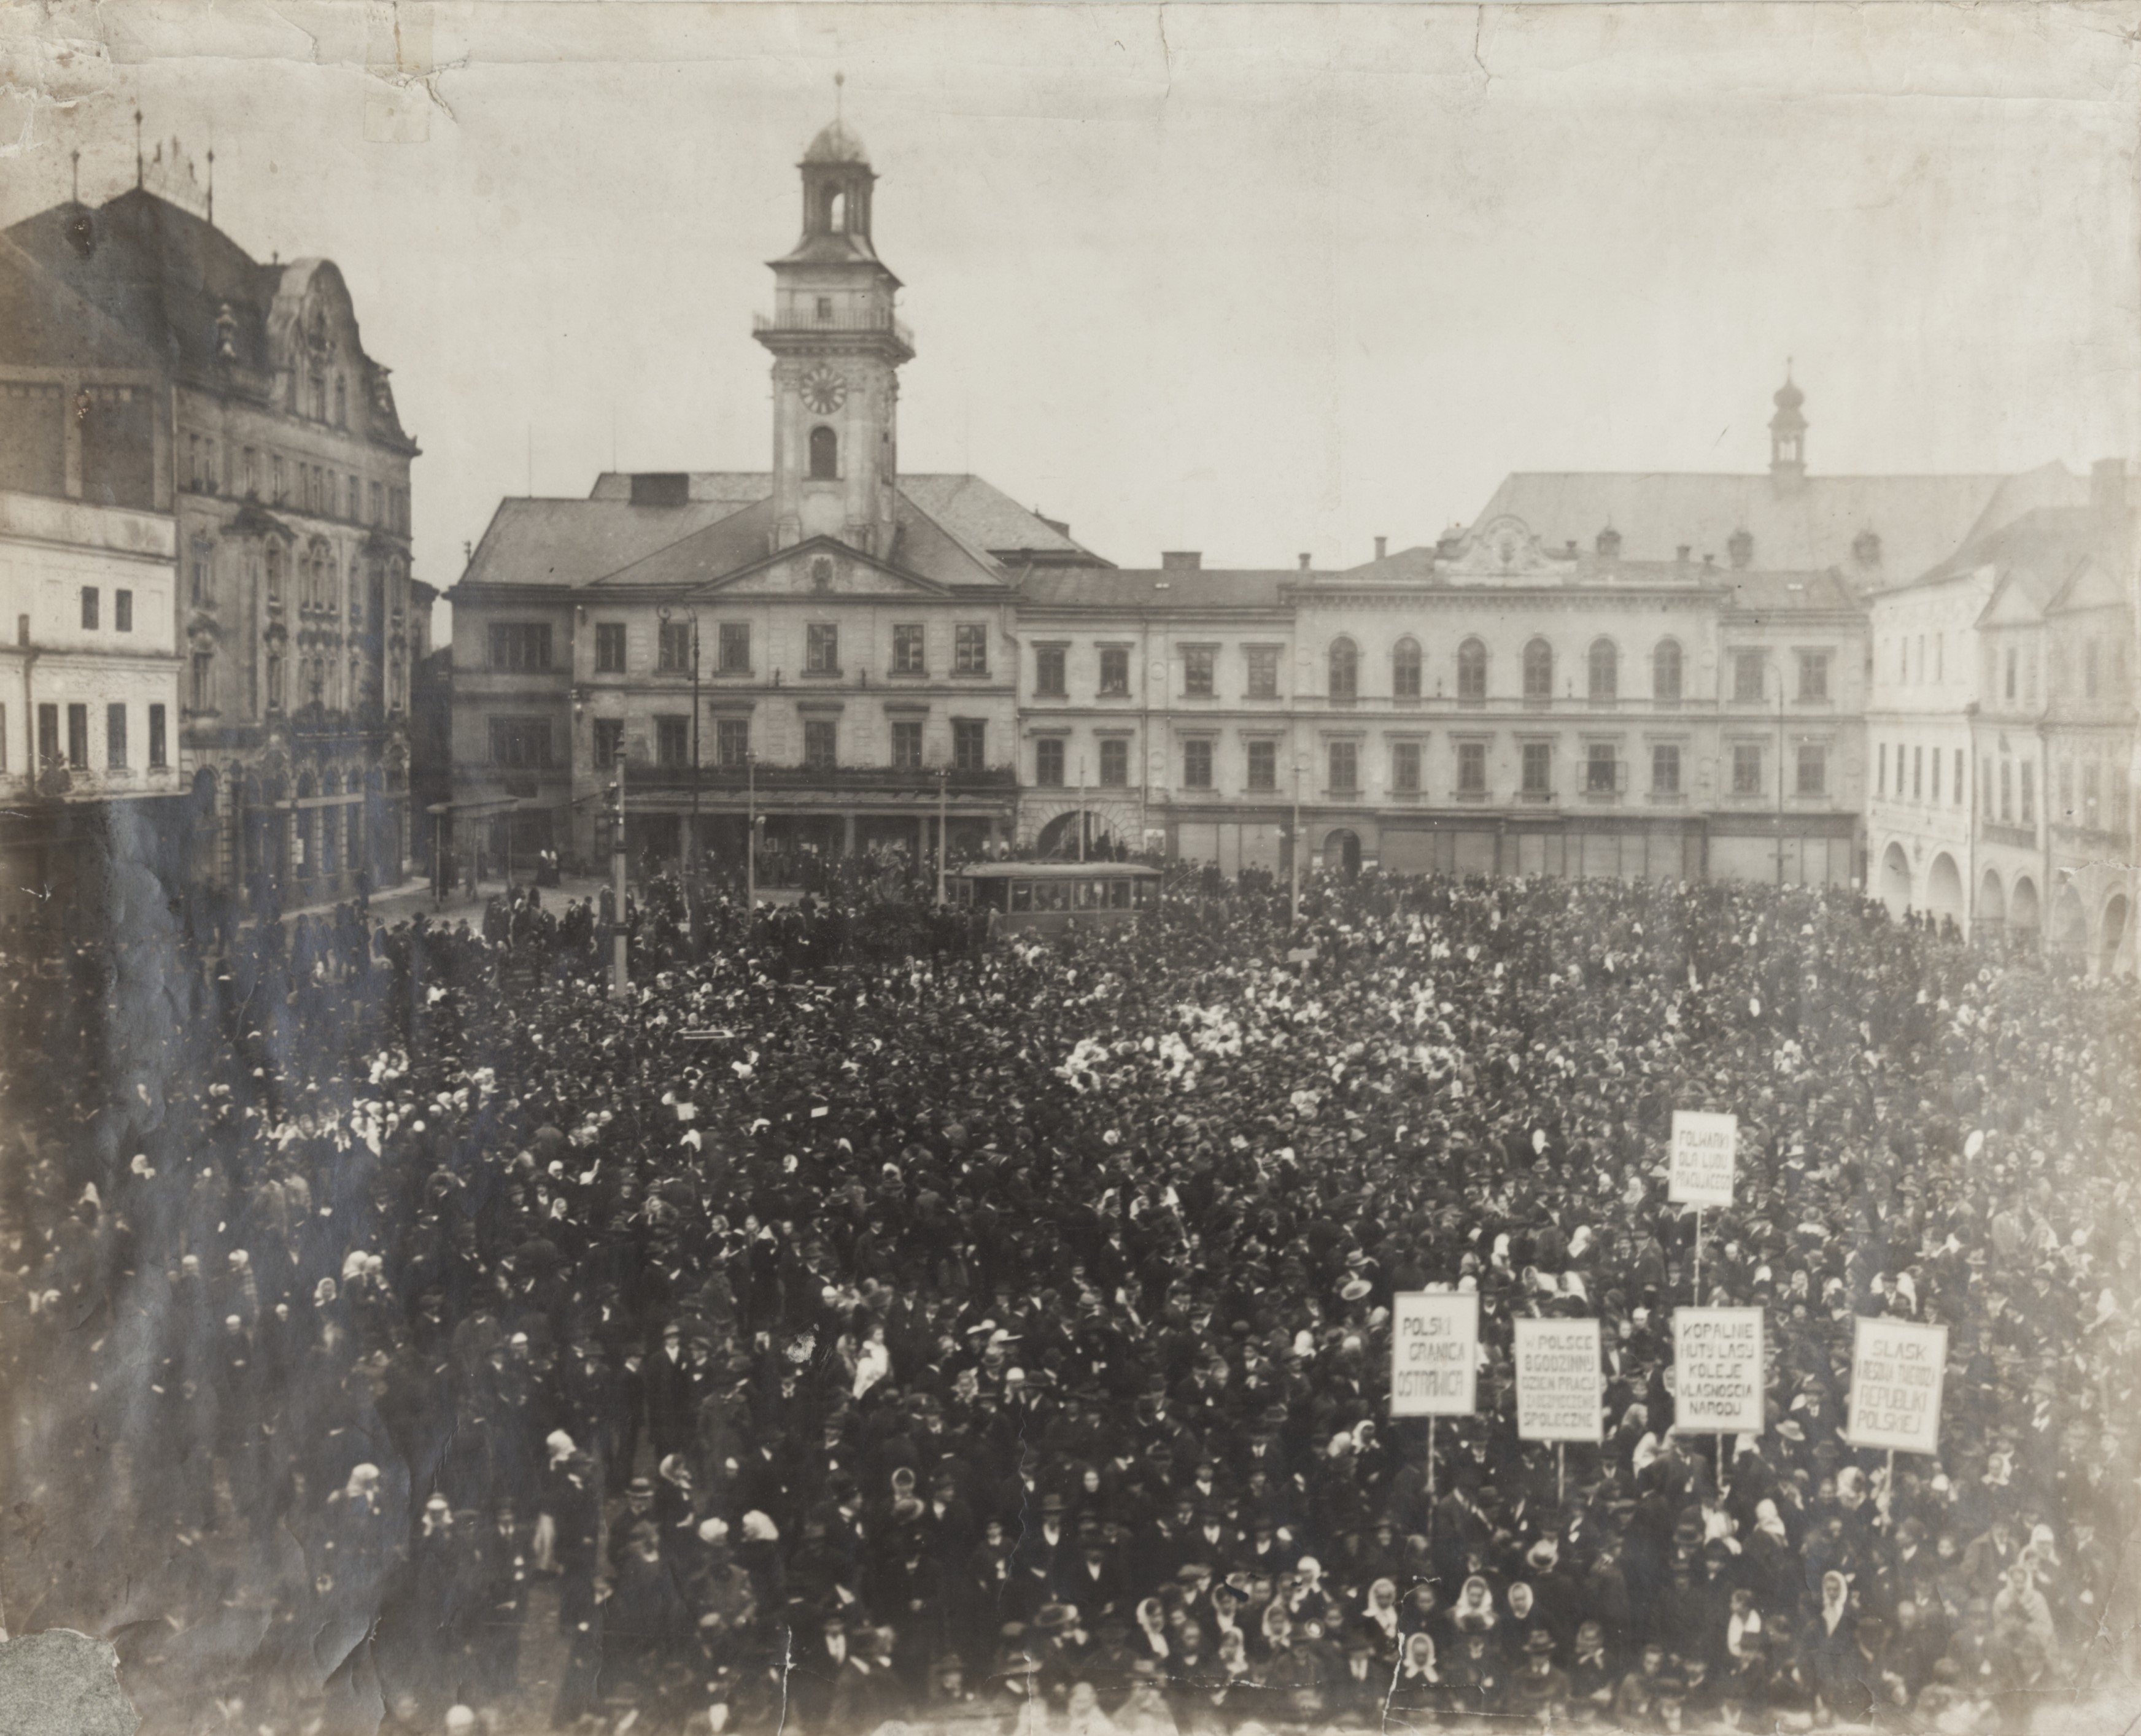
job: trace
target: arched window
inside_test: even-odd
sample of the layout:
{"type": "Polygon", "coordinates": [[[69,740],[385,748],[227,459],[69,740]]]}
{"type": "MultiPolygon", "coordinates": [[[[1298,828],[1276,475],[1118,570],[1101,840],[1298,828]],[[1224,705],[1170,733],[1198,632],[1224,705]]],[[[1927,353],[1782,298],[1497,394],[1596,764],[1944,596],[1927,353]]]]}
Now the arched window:
{"type": "Polygon", "coordinates": [[[1484,703],[1487,695],[1488,653],[1484,642],[1475,637],[1465,640],[1458,651],[1458,698],[1464,702],[1484,703]]]}
{"type": "Polygon", "coordinates": [[[1659,641],[1653,652],[1653,694],[1656,700],[1664,702],[1677,702],[1682,696],[1683,661],[1681,647],[1676,640],[1668,638],[1659,641]]]}
{"type": "Polygon", "coordinates": [[[1409,637],[1399,641],[1392,653],[1392,691],[1395,696],[1402,699],[1416,699],[1421,696],[1421,651],[1417,642],[1409,637]]]}
{"type": "Polygon", "coordinates": [[[812,479],[824,480],[838,479],[838,435],[831,427],[819,425],[811,430],[809,438],[810,474],[812,479]]]}
{"type": "Polygon", "coordinates": [[[1617,697],[1618,650],[1610,640],[1602,638],[1594,642],[1589,650],[1587,660],[1588,691],[1592,701],[1612,701],[1617,697]]]}
{"type": "Polygon", "coordinates": [[[1357,649],[1351,640],[1342,637],[1331,643],[1328,661],[1328,696],[1333,700],[1351,701],[1357,696],[1357,649]]]}
{"type": "Polygon", "coordinates": [[[1523,655],[1523,697],[1528,702],[1548,703],[1553,696],[1553,657],[1551,647],[1543,639],[1533,639],[1527,644],[1523,655]]]}

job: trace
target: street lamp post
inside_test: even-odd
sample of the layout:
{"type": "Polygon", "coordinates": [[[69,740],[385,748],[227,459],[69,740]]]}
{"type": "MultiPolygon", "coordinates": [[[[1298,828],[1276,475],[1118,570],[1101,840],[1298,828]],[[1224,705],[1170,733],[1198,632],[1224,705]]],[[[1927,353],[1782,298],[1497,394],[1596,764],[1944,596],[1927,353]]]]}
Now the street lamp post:
{"type": "Polygon", "coordinates": [[[1294,758],[1293,794],[1290,833],[1290,923],[1297,924],[1299,914],[1299,898],[1302,843],[1301,816],[1301,788],[1303,772],[1303,760],[1297,748],[1294,758]]]}
{"type": "Polygon", "coordinates": [[[936,901],[940,908],[947,902],[947,876],[948,850],[948,781],[949,768],[939,766],[937,774],[939,784],[938,843],[936,901]]]}
{"type": "Polygon", "coordinates": [[[626,758],[621,746],[614,762],[616,773],[616,804],[613,848],[613,864],[614,907],[613,995],[620,999],[628,993],[628,858],[626,829],[626,758]]]}
{"type": "Polygon", "coordinates": [[[1777,736],[1778,756],[1775,858],[1775,884],[1780,888],[1783,884],[1785,791],[1785,740],[1784,722],[1785,704],[1785,668],[1781,652],[1777,661],[1777,736]]]}
{"type": "MultiPolygon", "coordinates": [[[[698,924],[698,907],[692,883],[697,868],[701,770],[700,717],[700,661],[699,622],[695,608],[683,612],[691,628],[690,671],[692,684],[692,717],[690,745],[692,768],[689,827],[682,854],[682,874],[688,916],[695,938],[698,924]]],[[[657,611],[662,622],[666,624],[671,619],[671,611],[666,605],[657,611]]]]}
{"type": "Polygon", "coordinates": [[[747,779],[746,878],[746,920],[756,907],[756,822],[755,785],[756,751],[746,750],[745,755],[747,779]]]}

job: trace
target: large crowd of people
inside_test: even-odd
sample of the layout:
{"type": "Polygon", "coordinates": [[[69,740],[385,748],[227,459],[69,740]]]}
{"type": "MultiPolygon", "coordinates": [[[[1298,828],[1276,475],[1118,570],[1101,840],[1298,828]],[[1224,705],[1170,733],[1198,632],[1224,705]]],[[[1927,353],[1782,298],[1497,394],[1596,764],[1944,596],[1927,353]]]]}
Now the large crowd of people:
{"type": "Polygon", "coordinates": [[[2133,1226],[2141,1012],[2133,986],[1989,957],[1839,888],[1374,877],[1311,885],[1298,924],[1267,889],[1197,886],[1123,928],[995,944],[907,894],[684,918],[660,893],[636,917],[632,993],[613,997],[597,914],[509,912],[488,930],[359,917],[191,936],[146,899],[112,934],[12,956],[1,991],[11,1161],[0,1172],[0,1389],[7,1395],[0,1580],[12,1630],[64,1625],[112,1638],[149,1730],[863,1731],[896,1719],[1042,1736],[1398,1727],[2012,1730],[2119,1695],[2131,1679],[2141,1252],[2133,1226]],[[1764,1428],[1725,1438],[1675,1432],[1671,1311],[1696,1299],[1697,1219],[1666,1198],[1666,1138],[1674,1108],[1732,1110],[1741,1124],[1735,1203],[1701,1220],[1700,1301],[1764,1309],[1769,1352],[1764,1428]],[[1844,1438],[1853,1319],[1874,1314],[1947,1323],[1950,1353],[1938,1454],[1888,1457],[1844,1438]],[[1475,1291],[1483,1325],[1476,1416],[1427,1425],[1387,1414],[1392,1296],[1425,1288],[1475,1291]],[[1596,1316],[1607,1362],[1599,1442],[1558,1450],[1517,1437],[1510,1354],[1515,1320],[1596,1316]]]}

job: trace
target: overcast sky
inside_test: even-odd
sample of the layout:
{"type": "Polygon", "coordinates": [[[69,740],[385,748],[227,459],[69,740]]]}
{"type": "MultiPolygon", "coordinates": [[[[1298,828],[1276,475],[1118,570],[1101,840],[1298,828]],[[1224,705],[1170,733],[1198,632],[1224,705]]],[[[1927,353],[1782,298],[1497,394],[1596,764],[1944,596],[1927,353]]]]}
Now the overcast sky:
{"type": "Polygon", "coordinates": [[[65,197],[73,147],[88,199],[131,183],[135,103],[150,135],[215,149],[219,222],[257,256],[331,255],[348,278],[368,351],[391,366],[402,417],[426,449],[413,483],[418,574],[443,588],[508,493],[539,494],[583,495],[602,468],[765,468],[769,361],[749,332],[800,222],[795,160],[834,109],[833,72],[880,177],[874,227],[919,350],[903,374],[901,461],[912,470],[976,471],[1125,565],[1186,547],[1222,565],[1349,564],[1471,518],[1512,469],[1760,469],[1772,392],[1795,357],[1815,470],[1990,470],[2141,451],[2135,7],[1156,7],[631,5],[152,7],[107,0],[14,42],[14,78],[50,99],[0,108],[24,145],[0,171],[0,222],[65,197]]]}

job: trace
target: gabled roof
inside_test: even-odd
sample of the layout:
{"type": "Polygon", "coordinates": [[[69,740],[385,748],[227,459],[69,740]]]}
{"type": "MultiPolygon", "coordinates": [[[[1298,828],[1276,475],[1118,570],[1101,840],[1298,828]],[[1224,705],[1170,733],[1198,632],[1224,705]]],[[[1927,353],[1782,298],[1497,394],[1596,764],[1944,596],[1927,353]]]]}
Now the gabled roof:
{"type": "MultiPolygon", "coordinates": [[[[158,355],[165,366],[202,378],[217,378],[232,366],[257,381],[272,379],[275,364],[273,337],[293,318],[317,279],[329,276],[346,302],[332,262],[313,258],[263,265],[205,218],[137,186],[95,208],[71,199],[24,219],[7,229],[5,235],[49,273],[158,355]],[[226,306],[230,312],[229,363],[219,352],[226,337],[218,321],[226,306]]],[[[386,386],[385,371],[352,338],[365,377],[354,382],[357,414],[372,418],[374,432],[396,441],[406,441],[386,386]]]]}
{"type": "Polygon", "coordinates": [[[1686,544],[1697,560],[1706,553],[1725,560],[1735,531],[1753,536],[1753,562],[1764,569],[1821,572],[1833,568],[1861,588],[1878,588],[1912,579],[1952,551],[1987,514],[2005,479],[1996,475],[1911,476],[1809,476],[1793,482],[1769,474],[1600,473],[1514,473],[1504,479],[1476,522],[1511,514],[1531,527],[1545,546],[1592,549],[1599,532],[1609,527],[1621,533],[1623,557],[1668,562],[1686,544]],[[1864,531],[1879,537],[1878,562],[1861,560],[1853,547],[1864,531]]]}
{"type": "Polygon", "coordinates": [[[1021,506],[985,479],[970,474],[903,475],[899,484],[902,494],[964,542],[1008,564],[1054,557],[1100,568],[1113,565],[1070,537],[1067,529],[1021,506]]]}
{"type": "Polygon", "coordinates": [[[2006,624],[2040,620],[2084,563],[2094,557],[2117,560],[2118,530],[2099,511],[2088,506],[2038,509],[1971,541],[1926,576],[1927,584],[1991,568],[1995,581],[1976,622],[1981,627],[1994,624],[1996,615],[2006,624]]]}
{"type": "Polygon", "coordinates": [[[162,373],[165,357],[140,341],[4,235],[0,235],[0,364],[162,373]]]}
{"type": "Polygon", "coordinates": [[[637,506],[627,500],[507,497],[500,501],[459,581],[463,584],[546,585],[568,588],[583,586],[682,540],[736,510],[729,501],[693,502],[681,507],[637,506]]]}

